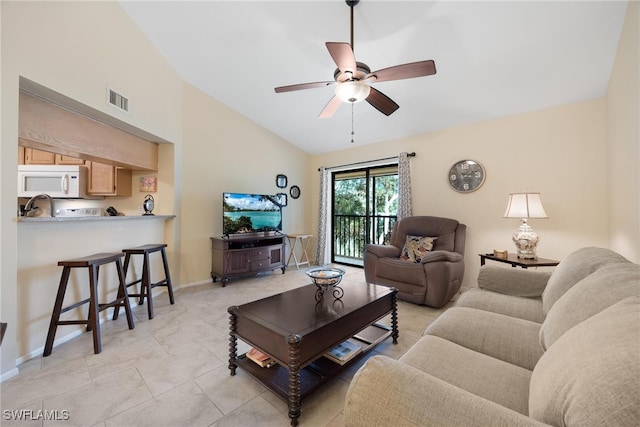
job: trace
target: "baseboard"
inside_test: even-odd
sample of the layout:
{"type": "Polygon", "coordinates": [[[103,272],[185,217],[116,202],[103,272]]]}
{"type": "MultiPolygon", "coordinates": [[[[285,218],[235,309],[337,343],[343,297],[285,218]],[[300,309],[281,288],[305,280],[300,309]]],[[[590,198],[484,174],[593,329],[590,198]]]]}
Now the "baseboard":
{"type": "MultiPolygon", "coordinates": [[[[79,336],[86,332],[83,326],[82,329],[78,329],[59,338],[56,338],[54,342],[53,347],[54,348],[79,336]]],[[[23,363],[36,357],[42,356],[44,349],[44,345],[27,354],[20,357],[16,359],[16,365],[18,366],[23,363]]],[[[100,324],[104,323],[106,319],[100,318],[100,324]]]]}
{"type": "Polygon", "coordinates": [[[4,382],[4,381],[9,379],[19,374],[19,371],[17,367],[13,369],[7,372],[6,372],[0,376],[0,383],[4,382]]]}

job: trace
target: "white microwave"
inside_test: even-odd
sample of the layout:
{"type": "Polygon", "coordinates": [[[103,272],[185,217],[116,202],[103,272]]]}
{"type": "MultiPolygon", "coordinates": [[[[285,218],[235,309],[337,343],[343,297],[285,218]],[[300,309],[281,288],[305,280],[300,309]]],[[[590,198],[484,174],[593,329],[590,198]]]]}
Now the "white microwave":
{"type": "Polygon", "coordinates": [[[87,182],[87,170],[86,166],[76,165],[18,165],[18,197],[22,197],[29,198],[41,194],[46,194],[53,198],[87,198],[86,194],[87,182]]]}

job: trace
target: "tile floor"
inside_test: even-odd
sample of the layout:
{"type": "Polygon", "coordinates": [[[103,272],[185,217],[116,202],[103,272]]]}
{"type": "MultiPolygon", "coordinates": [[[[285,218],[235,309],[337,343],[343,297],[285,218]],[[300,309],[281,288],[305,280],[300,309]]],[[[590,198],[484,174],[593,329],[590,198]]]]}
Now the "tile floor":
{"type": "MultiPolygon", "coordinates": [[[[175,290],[176,304],[170,306],[166,293],[154,297],[155,318],[148,321],[145,306],[132,305],[136,321],[134,330],[127,329],[125,316],[121,315],[117,321],[106,320],[102,325],[102,353],[93,355],[91,333],[85,333],[54,348],[52,356],[34,358],[19,366],[20,374],[1,384],[1,426],[154,426],[211,426],[216,427],[239,426],[288,426],[287,404],[241,370],[232,378],[228,369],[228,306],[240,304],[309,283],[303,269],[290,269],[283,275],[280,270],[258,276],[230,281],[226,287],[210,283],[175,290]],[[11,419],[12,412],[32,419],[20,420],[11,419]]],[[[364,359],[303,403],[300,426],[339,427],[344,425],[342,412],[349,381],[364,359]]],[[[419,338],[428,324],[444,311],[400,301],[398,314],[400,337],[397,346],[387,340],[370,353],[398,358],[419,338]]],[[[347,267],[343,285],[364,283],[363,269],[347,267]]],[[[247,344],[239,342],[239,352],[248,350],[247,344]]],[[[58,336],[65,334],[65,326],[58,328],[58,336]]],[[[380,323],[390,324],[390,315],[380,323]]]]}

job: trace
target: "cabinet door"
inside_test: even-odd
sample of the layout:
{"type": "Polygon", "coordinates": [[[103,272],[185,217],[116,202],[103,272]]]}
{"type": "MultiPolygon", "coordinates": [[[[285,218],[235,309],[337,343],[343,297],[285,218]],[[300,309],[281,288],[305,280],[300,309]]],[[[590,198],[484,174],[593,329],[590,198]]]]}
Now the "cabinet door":
{"type": "Polygon", "coordinates": [[[56,154],[55,157],[55,164],[60,165],[84,165],[85,161],[82,159],[77,158],[73,157],[56,154]]]}
{"type": "Polygon", "coordinates": [[[88,172],[87,187],[87,193],[94,195],[115,195],[115,166],[111,165],[87,161],[88,172]]]}
{"type": "Polygon", "coordinates": [[[283,257],[283,247],[284,246],[281,245],[277,246],[271,246],[269,249],[269,263],[270,261],[269,267],[277,267],[282,266],[284,262],[283,257]]]}
{"type": "Polygon", "coordinates": [[[88,169],[87,193],[91,195],[114,196],[131,196],[131,190],[132,186],[131,181],[132,177],[131,170],[116,167],[112,165],[88,161],[84,162],[88,169]]]}
{"type": "Polygon", "coordinates": [[[25,164],[30,165],[51,165],[55,164],[55,154],[48,152],[30,148],[25,148],[25,155],[24,160],[25,164]]]}
{"type": "Polygon", "coordinates": [[[237,251],[229,251],[227,254],[228,258],[227,259],[228,263],[226,271],[227,275],[246,273],[250,271],[250,258],[251,250],[239,250],[237,251]]]}

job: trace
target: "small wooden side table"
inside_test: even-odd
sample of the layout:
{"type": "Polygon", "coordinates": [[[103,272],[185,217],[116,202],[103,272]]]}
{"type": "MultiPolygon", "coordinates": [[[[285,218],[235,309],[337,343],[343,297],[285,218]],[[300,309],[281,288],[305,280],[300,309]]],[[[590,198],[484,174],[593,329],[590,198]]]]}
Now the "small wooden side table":
{"type": "Polygon", "coordinates": [[[540,258],[534,259],[524,259],[518,258],[516,254],[512,253],[509,253],[507,258],[497,257],[490,253],[485,254],[479,254],[481,260],[480,263],[482,267],[485,263],[486,259],[509,264],[513,267],[521,267],[525,269],[529,267],[551,267],[559,265],[559,261],[551,259],[540,258]]]}
{"type": "Polygon", "coordinates": [[[292,257],[293,257],[297,270],[302,265],[306,265],[310,266],[309,258],[307,252],[307,247],[311,238],[313,237],[313,235],[299,234],[287,234],[287,238],[289,242],[290,248],[290,253],[287,262],[287,266],[289,265],[292,257]],[[296,245],[299,240],[300,243],[301,251],[299,260],[295,252],[296,245]]]}

